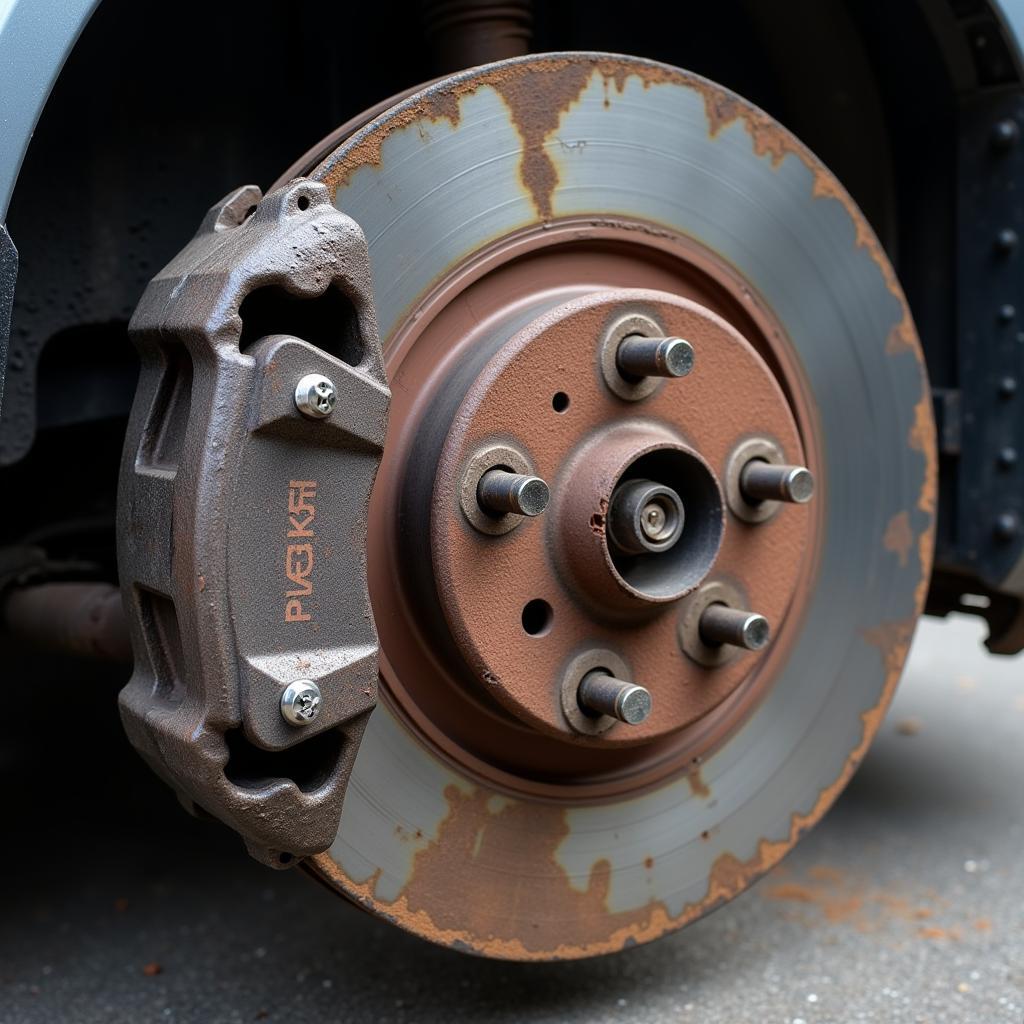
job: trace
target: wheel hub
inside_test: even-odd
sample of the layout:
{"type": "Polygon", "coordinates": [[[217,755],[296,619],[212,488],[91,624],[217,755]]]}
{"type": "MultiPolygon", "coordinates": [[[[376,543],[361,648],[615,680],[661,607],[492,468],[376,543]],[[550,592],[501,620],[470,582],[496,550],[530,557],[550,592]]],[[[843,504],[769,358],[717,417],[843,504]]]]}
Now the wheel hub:
{"type": "Polygon", "coordinates": [[[600,227],[564,225],[503,240],[459,269],[426,301],[389,351],[391,380],[412,379],[416,388],[395,388],[391,431],[370,518],[370,576],[390,695],[398,709],[444,757],[501,789],[578,800],[639,788],[693,766],[748,714],[771,677],[767,662],[783,656],[800,581],[810,572],[816,522],[814,504],[789,504],[749,524],[730,512],[726,486],[738,456],[816,466],[801,437],[792,399],[799,381],[772,340],[780,331],[765,310],[753,310],[731,269],[691,241],[655,239],[625,221],[600,227]],[[717,644],[714,657],[694,658],[684,642],[688,595],[716,582],[728,586],[729,603],[765,616],[776,640],[757,652],[717,644]],[[637,725],[581,711],[575,695],[587,670],[612,668],[619,677],[649,690],[652,712],[637,725]],[[480,478],[496,467],[541,477],[550,487],[551,502],[542,516],[488,515],[477,499],[480,478]],[[686,341],[693,367],[681,378],[626,375],[615,365],[617,347],[650,332],[686,341]],[[623,528],[622,499],[634,484],[646,485],[656,517],[677,508],[677,531],[669,544],[623,528]]]}
{"type": "MultiPolygon", "coordinates": [[[[787,462],[803,463],[806,457],[785,397],[764,360],[723,320],[695,302],[660,292],[600,289],[563,302],[560,295],[509,295],[511,310],[488,311],[483,328],[467,342],[470,353],[438,383],[438,397],[426,406],[404,469],[402,494],[411,525],[405,543],[430,552],[434,576],[408,606],[419,609],[438,601],[457,653],[446,670],[464,700],[494,703],[543,734],[575,742],[582,736],[562,707],[563,680],[581,653],[597,649],[614,652],[625,676],[650,690],[654,709],[641,725],[618,724],[600,731],[599,747],[633,745],[672,734],[709,713],[753,673],[763,653],[746,652],[726,669],[713,671],[687,657],[678,642],[678,602],[711,577],[728,579],[747,607],[756,607],[779,629],[793,597],[812,511],[795,504],[769,522],[726,527],[723,481],[734,449],[767,431],[787,462]],[[645,378],[643,391],[624,399],[609,386],[602,368],[624,336],[622,323],[640,320],[658,335],[684,337],[695,351],[693,372],[679,379],[645,378]],[[554,497],[544,517],[511,516],[500,535],[465,512],[467,492],[472,505],[481,469],[521,469],[547,480],[554,497]],[[426,487],[414,478],[419,466],[437,467],[426,487]],[[528,322],[515,330],[516,314],[525,305],[528,322]],[[723,411],[724,398],[736,411],[723,411]]],[[[381,509],[381,522],[397,522],[396,516],[381,509]]],[[[428,327],[417,344],[430,344],[428,327]]]]}

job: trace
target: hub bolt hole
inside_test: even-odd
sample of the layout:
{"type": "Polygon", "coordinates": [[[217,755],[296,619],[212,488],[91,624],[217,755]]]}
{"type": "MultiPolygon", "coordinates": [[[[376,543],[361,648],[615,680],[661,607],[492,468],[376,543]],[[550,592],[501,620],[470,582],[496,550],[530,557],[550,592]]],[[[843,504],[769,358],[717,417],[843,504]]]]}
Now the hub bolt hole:
{"type": "Polygon", "coordinates": [[[521,617],[524,631],[530,636],[542,636],[548,633],[552,625],[554,616],[552,607],[547,601],[538,598],[530,601],[524,606],[521,617]]]}

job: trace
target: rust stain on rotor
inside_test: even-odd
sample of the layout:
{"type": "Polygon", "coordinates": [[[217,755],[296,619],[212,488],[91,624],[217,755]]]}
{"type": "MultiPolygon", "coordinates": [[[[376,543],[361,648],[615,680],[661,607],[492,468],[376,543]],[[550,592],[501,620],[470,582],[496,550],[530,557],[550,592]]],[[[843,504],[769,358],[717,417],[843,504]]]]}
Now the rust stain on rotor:
{"type": "Polygon", "coordinates": [[[932,413],[930,391],[927,384],[927,379],[922,375],[922,396],[914,410],[914,422],[909,433],[909,443],[911,448],[922,453],[925,460],[925,475],[922,488],[917,504],[918,509],[930,516],[935,516],[938,490],[938,461],[936,432],[932,413]]]}
{"type": "Polygon", "coordinates": [[[595,62],[566,56],[506,64],[446,84],[444,88],[427,90],[407,105],[401,106],[382,123],[354,143],[339,161],[328,170],[323,180],[334,191],[346,185],[355,171],[366,165],[380,166],[382,146],[391,133],[425,122],[438,123],[445,119],[454,129],[460,124],[462,100],[486,85],[494,89],[508,109],[511,122],[521,140],[520,180],[540,219],[552,217],[552,201],[558,182],[557,167],[545,147],[550,137],[557,129],[563,115],[582,93],[594,74],[602,74],[607,89],[611,81],[621,93],[629,73],[620,62],[609,60],[595,62]]]}
{"type": "MultiPolygon", "coordinates": [[[[367,903],[394,922],[440,944],[464,948],[498,958],[524,960],[579,957],[582,950],[561,944],[567,917],[593,929],[595,950],[602,947],[609,921],[621,939],[613,948],[622,948],[631,933],[639,939],[656,916],[667,923],[665,911],[656,903],[627,912],[610,912],[608,903],[611,881],[611,863],[604,858],[594,861],[583,888],[577,888],[557,859],[558,848],[571,832],[566,810],[555,805],[503,800],[495,806],[490,792],[480,788],[468,793],[452,784],[444,790],[449,812],[439,825],[437,837],[415,854],[410,879],[395,902],[381,905],[373,895],[380,876],[379,870],[364,885],[345,886],[357,901],[367,903]],[[495,885],[466,885],[450,890],[452,871],[464,871],[468,866],[477,878],[493,877],[495,885]],[[517,863],[518,884],[507,886],[509,861],[517,863]],[[442,902],[435,897],[442,891],[449,891],[442,902]]],[[[316,865],[332,877],[338,877],[337,867],[326,854],[317,856],[316,865]]]]}
{"type": "Polygon", "coordinates": [[[921,452],[925,465],[924,475],[916,506],[927,518],[927,524],[918,537],[918,550],[921,575],[915,591],[915,604],[919,614],[923,611],[930,582],[930,571],[934,554],[935,534],[935,518],[937,505],[939,473],[937,439],[931,403],[931,393],[923,363],[921,367],[922,396],[915,406],[913,423],[910,430],[908,439],[911,449],[921,452]]]}
{"type": "Polygon", "coordinates": [[[841,792],[860,764],[887,710],[899,679],[920,610],[920,604],[908,619],[876,627],[863,633],[867,642],[879,648],[887,672],[879,704],[861,714],[862,734],[860,741],[847,757],[840,775],[831,785],[821,790],[815,803],[807,813],[791,815],[789,835],[780,840],[761,840],[754,856],[742,862],[729,852],[721,854],[712,868],[707,896],[699,903],[688,906],[679,919],[672,922],[674,927],[679,927],[716,906],[730,900],[746,889],[752,882],[776,865],[795,844],[825,813],[841,792]]]}
{"type": "Polygon", "coordinates": [[[481,76],[478,83],[493,86],[505,103],[523,146],[519,171],[522,183],[541,219],[548,220],[553,216],[553,196],[559,180],[557,166],[546,149],[547,142],[560,125],[562,117],[580,97],[595,75],[601,75],[604,92],[604,108],[611,105],[611,86],[621,95],[629,77],[639,77],[646,87],[653,81],[668,81],[678,74],[670,69],[654,65],[628,64],[620,60],[553,57],[529,62],[529,74],[522,74],[523,65],[499,69],[481,76]]]}
{"type": "Polygon", "coordinates": [[[550,136],[557,130],[563,114],[580,96],[594,72],[588,64],[565,61],[551,64],[544,63],[535,68],[535,74],[543,79],[543,86],[532,76],[517,75],[501,76],[488,83],[494,87],[508,108],[512,122],[521,138],[522,152],[519,168],[520,179],[540,217],[546,221],[552,217],[552,201],[558,182],[558,169],[545,147],[550,136]]]}
{"type": "Polygon", "coordinates": [[[695,766],[693,770],[687,773],[686,778],[693,795],[701,799],[706,799],[710,797],[711,791],[709,787],[703,779],[699,766],[695,766]]]}
{"type": "Polygon", "coordinates": [[[887,288],[900,303],[901,315],[888,336],[886,350],[891,356],[909,350],[920,358],[912,316],[894,271],[878,239],[850,197],[826,167],[796,137],[766,113],[710,81],[669,66],[625,59],[567,55],[557,55],[509,62],[450,81],[441,88],[430,88],[398,107],[382,121],[354,141],[337,162],[325,170],[322,181],[335,193],[350,181],[353,172],[366,165],[380,167],[382,146],[392,133],[417,124],[447,122],[455,129],[460,124],[462,100],[487,85],[496,91],[507,107],[511,122],[521,139],[520,179],[541,220],[551,219],[559,172],[545,146],[564,116],[595,76],[601,76],[605,94],[604,106],[609,108],[611,84],[621,95],[629,78],[638,78],[646,89],[655,84],[673,84],[694,90],[703,97],[711,138],[734,121],[741,120],[752,140],[756,155],[769,157],[773,167],[778,167],[788,154],[796,157],[813,173],[813,197],[837,199],[848,213],[855,228],[857,246],[865,248],[883,276],[887,288]]]}
{"type": "Polygon", "coordinates": [[[379,872],[362,884],[353,884],[326,853],[313,858],[319,871],[341,883],[350,896],[406,929],[437,943],[497,958],[520,960],[572,959],[620,951],[628,945],[647,942],[693,921],[734,898],[781,861],[798,840],[823,816],[856,771],[881,723],[899,679],[917,618],[917,609],[907,620],[880,626],[865,633],[865,639],[880,650],[887,674],[879,704],[861,714],[862,734],[835,781],[821,791],[808,813],[791,815],[789,833],[780,840],[761,839],[753,856],[744,861],[727,851],[719,855],[712,867],[705,896],[672,916],[660,900],[630,910],[613,912],[607,907],[612,865],[604,858],[594,861],[585,890],[576,889],[556,858],[558,848],[571,831],[566,811],[554,805],[509,801],[495,811],[488,806],[490,794],[484,789],[467,794],[452,785],[445,790],[450,810],[438,829],[437,838],[416,854],[410,880],[394,903],[381,904],[374,895],[379,872]],[[498,884],[450,890],[450,874],[471,863],[475,873],[493,877],[498,884]],[[566,918],[593,930],[593,940],[569,945],[561,942],[566,918]],[[550,914],[521,921],[516,916],[523,887],[530,887],[531,906],[545,908],[550,914]],[[519,884],[506,888],[509,860],[516,861],[519,884]],[[438,892],[448,893],[441,902],[436,899],[438,892]]]}
{"type": "Polygon", "coordinates": [[[660,900],[626,911],[610,911],[608,905],[612,865],[604,858],[594,861],[585,889],[576,888],[556,858],[559,847],[571,831],[566,810],[550,805],[507,800],[494,810],[488,790],[478,789],[467,794],[452,784],[444,791],[450,810],[439,826],[437,837],[415,855],[410,879],[395,902],[383,903],[374,896],[380,870],[363,883],[354,883],[325,852],[312,859],[316,869],[339,885],[352,898],[404,928],[434,942],[496,958],[519,960],[572,959],[619,951],[629,945],[647,942],[689,923],[737,896],[782,860],[799,839],[823,816],[857,770],[886,712],[899,679],[919,612],[920,606],[906,619],[864,631],[865,640],[880,650],[886,675],[879,703],[861,714],[862,734],[835,781],[823,789],[807,813],[791,815],[788,834],[777,840],[760,839],[754,855],[744,861],[726,850],[713,863],[705,896],[672,915],[660,900]],[[478,877],[494,879],[494,885],[449,887],[450,875],[469,863],[478,877]],[[592,931],[593,940],[567,945],[560,940],[567,918],[592,931]],[[530,888],[530,905],[550,912],[539,919],[533,912],[527,922],[516,917],[524,888],[530,888]],[[507,888],[509,861],[516,862],[518,883],[507,888]]]}
{"type": "Polygon", "coordinates": [[[901,567],[905,567],[908,562],[909,552],[914,540],[908,511],[903,510],[892,517],[883,536],[883,545],[885,549],[897,555],[901,567]]]}
{"type": "Polygon", "coordinates": [[[919,356],[915,329],[908,305],[893,268],[879,240],[850,196],[826,167],[789,131],[767,114],[733,94],[701,80],[691,80],[685,83],[700,90],[704,96],[711,137],[730,124],[741,119],[752,140],[756,156],[770,156],[772,166],[777,168],[787,155],[793,155],[805,165],[813,176],[812,195],[816,198],[831,198],[840,202],[850,217],[855,229],[856,246],[866,249],[881,273],[887,288],[900,304],[901,316],[890,332],[886,345],[887,354],[894,355],[908,350],[919,356]]]}

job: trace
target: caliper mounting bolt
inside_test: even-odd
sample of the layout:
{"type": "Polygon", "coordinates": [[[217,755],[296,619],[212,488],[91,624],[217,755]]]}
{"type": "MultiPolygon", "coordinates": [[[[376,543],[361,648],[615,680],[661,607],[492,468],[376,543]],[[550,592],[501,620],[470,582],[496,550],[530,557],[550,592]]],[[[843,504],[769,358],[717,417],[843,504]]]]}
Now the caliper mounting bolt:
{"type": "Polygon", "coordinates": [[[485,472],[477,485],[477,500],[482,509],[496,515],[514,514],[529,517],[540,516],[546,509],[550,499],[550,491],[545,481],[537,476],[515,473],[498,468],[485,472]]]}
{"type": "Polygon", "coordinates": [[[301,414],[312,419],[322,419],[331,415],[337,403],[337,394],[334,383],[324,375],[317,373],[310,373],[301,378],[295,389],[295,404],[301,414]]]}
{"type": "Polygon", "coordinates": [[[322,701],[320,689],[315,683],[309,680],[298,680],[289,684],[282,694],[280,705],[282,715],[289,724],[295,726],[305,726],[311,724],[319,714],[322,701]]]}
{"type": "Polygon", "coordinates": [[[708,605],[699,619],[699,630],[701,641],[710,646],[729,645],[755,651],[762,649],[768,642],[770,635],[770,626],[768,621],[763,615],[746,610],[737,609],[718,602],[708,605]]]}
{"type": "Polygon", "coordinates": [[[620,373],[628,379],[640,379],[646,377],[678,378],[688,375],[694,367],[694,351],[690,343],[679,337],[649,337],[641,335],[630,335],[621,342],[616,351],[616,365],[620,373]]]}
{"type": "Polygon", "coordinates": [[[614,677],[600,668],[585,675],[579,686],[577,697],[581,709],[596,715],[608,715],[633,726],[642,723],[650,714],[652,707],[651,695],[646,688],[614,677]]]}
{"type": "Polygon", "coordinates": [[[740,475],[740,489],[745,500],[752,504],[761,501],[777,501],[801,504],[809,502],[813,496],[815,488],[814,477],[807,467],[770,463],[756,457],[745,465],[740,475]]]}

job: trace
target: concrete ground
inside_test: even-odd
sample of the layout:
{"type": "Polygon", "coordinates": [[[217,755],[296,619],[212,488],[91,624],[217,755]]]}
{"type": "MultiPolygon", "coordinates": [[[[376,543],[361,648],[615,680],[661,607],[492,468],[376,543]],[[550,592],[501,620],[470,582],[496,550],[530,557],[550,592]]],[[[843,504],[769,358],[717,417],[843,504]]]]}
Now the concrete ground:
{"type": "Polygon", "coordinates": [[[401,1022],[674,1022],[784,1024],[928,1022],[1023,1024],[1024,1005],[1024,661],[988,657],[980,646],[981,626],[965,618],[923,623],[894,707],[863,767],[827,818],[778,869],[735,902],[679,934],[614,957],[567,964],[519,965],[474,960],[414,940],[325,894],[296,873],[274,874],[252,863],[226,831],[188,818],[127,748],[112,706],[116,680],[56,682],[45,723],[12,724],[20,709],[9,704],[0,749],[4,841],[0,846],[0,1017],[5,1024],[271,1021],[394,1024],[401,1022]]]}

